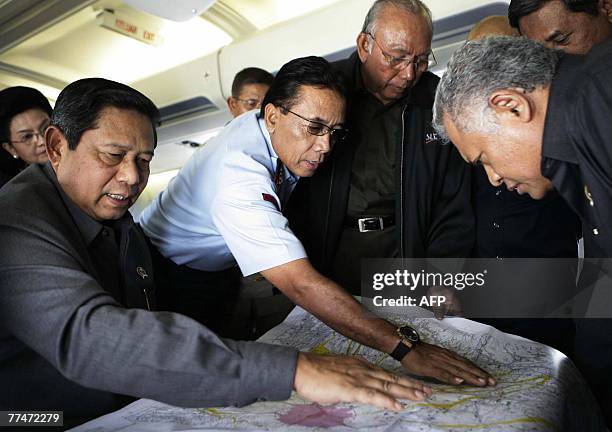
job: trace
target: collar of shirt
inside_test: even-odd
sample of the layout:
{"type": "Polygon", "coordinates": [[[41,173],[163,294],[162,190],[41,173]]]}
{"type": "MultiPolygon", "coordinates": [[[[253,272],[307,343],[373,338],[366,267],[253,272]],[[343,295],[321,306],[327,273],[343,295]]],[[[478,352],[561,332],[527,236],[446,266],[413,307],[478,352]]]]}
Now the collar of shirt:
{"type": "MultiPolygon", "coordinates": [[[[274,179],[274,178],[279,160],[279,158],[272,145],[270,135],[265,125],[264,119],[258,114],[256,116],[261,133],[265,140],[268,150],[270,156],[270,160],[271,164],[269,168],[271,172],[271,178],[274,179]]],[[[283,164],[283,177],[281,183],[286,183],[291,184],[296,183],[299,179],[299,177],[290,172],[288,168],[283,164]]]]}
{"type": "MultiPolygon", "coordinates": [[[[105,226],[88,215],[75,203],[73,202],[63,190],[59,183],[55,172],[51,166],[51,162],[47,162],[44,167],[45,173],[54,184],[58,191],[70,214],[82,235],[87,245],[90,245],[91,243],[105,226]]],[[[125,228],[134,222],[130,213],[126,212],[124,216],[117,221],[110,221],[113,228],[125,228]]]]}
{"type": "Polygon", "coordinates": [[[550,178],[556,166],[555,160],[577,164],[577,157],[572,143],[570,130],[574,126],[566,117],[572,105],[570,101],[570,94],[575,88],[575,76],[580,70],[583,63],[584,56],[566,55],[561,59],[550,87],[548,103],[543,136],[541,170],[543,175],[550,178]]]}

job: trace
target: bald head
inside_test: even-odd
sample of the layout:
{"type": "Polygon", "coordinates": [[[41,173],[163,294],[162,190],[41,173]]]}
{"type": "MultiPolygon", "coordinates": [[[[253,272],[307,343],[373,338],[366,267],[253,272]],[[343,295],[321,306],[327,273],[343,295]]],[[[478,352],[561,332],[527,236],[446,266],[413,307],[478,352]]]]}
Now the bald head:
{"type": "Polygon", "coordinates": [[[470,32],[467,39],[470,40],[474,40],[489,36],[497,35],[508,36],[518,36],[519,34],[517,30],[510,26],[507,16],[498,15],[497,15],[484,18],[475,25],[470,32]]]}

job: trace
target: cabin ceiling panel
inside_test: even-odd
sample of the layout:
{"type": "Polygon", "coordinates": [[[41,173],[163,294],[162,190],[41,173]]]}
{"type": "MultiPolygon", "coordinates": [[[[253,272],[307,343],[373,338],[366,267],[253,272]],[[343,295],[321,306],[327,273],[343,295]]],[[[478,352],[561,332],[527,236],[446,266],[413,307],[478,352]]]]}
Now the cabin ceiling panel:
{"type": "MultiPolygon", "coordinates": [[[[0,88],[12,85],[27,85],[39,88],[52,100],[68,82],[87,76],[101,76],[134,85],[164,104],[180,102],[188,97],[205,96],[219,106],[223,104],[223,88],[228,88],[235,72],[251,64],[276,71],[283,62],[297,55],[327,54],[352,48],[365,14],[373,0],[219,0],[203,14],[185,22],[173,22],[133,9],[120,0],[0,0],[0,88]],[[99,16],[106,10],[158,33],[161,43],[150,45],[100,26],[99,16]]],[[[431,8],[436,22],[491,3],[504,8],[508,0],[494,2],[482,0],[423,0],[431,8]]],[[[471,21],[463,29],[440,29],[433,42],[437,50],[462,41],[471,21]]]]}
{"type": "Polygon", "coordinates": [[[80,78],[91,76],[99,76],[127,83],[139,80],[209,54],[232,41],[231,37],[218,27],[199,17],[182,23],[166,20],[136,11],[127,6],[120,4],[112,13],[126,22],[133,23],[155,32],[160,42],[155,45],[150,45],[122,34],[101,26],[99,16],[108,2],[99,2],[95,7],[90,6],[76,13],[59,23],[40,32],[0,55],[0,62],[11,66],[17,70],[31,70],[54,77],[59,81],[70,82],[80,78]]]}
{"type": "Polygon", "coordinates": [[[287,20],[312,12],[316,10],[339,2],[341,0],[311,0],[307,1],[301,0],[219,0],[218,3],[222,3],[237,12],[248,20],[258,29],[263,29],[287,20]]]}
{"type": "Polygon", "coordinates": [[[0,2],[0,53],[7,51],[27,39],[54,25],[78,11],[94,3],[94,0],[5,0],[0,2]]]}

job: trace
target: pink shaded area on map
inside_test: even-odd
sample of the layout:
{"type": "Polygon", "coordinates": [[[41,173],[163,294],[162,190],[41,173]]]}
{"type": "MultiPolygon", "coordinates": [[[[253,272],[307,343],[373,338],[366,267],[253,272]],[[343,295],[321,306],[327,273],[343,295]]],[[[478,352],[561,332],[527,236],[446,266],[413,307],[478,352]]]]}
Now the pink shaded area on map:
{"type": "Polygon", "coordinates": [[[315,403],[308,405],[300,405],[294,406],[286,413],[278,417],[281,422],[285,424],[312,427],[326,428],[344,425],[344,421],[353,415],[350,409],[346,408],[337,408],[333,406],[326,407],[315,403]]]}

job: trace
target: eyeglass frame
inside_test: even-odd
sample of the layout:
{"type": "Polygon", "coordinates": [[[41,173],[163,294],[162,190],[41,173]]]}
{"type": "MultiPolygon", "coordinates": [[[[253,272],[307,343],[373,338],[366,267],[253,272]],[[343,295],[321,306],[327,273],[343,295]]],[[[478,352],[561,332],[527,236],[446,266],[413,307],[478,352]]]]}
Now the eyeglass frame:
{"type": "Polygon", "coordinates": [[[256,109],[261,106],[262,102],[263,104],[263,98],[262,100],[250,98],[251,99],[244,99],[234,96],[232,96],[232,98],[245,104],[251,109],[256,109]],[[251,102],[253,102],[254,101],[258,102],[251,108],[251,102]]]}
{"type": "Polygon", "coordinates": [[[400,57],[391,55],[383,49],[374,36],[369,32],[363,32],[368,36],[375,42],[388,65],[393,69],[399,71],[403,70],[410,65],[414,65],[419,70],[425,71],[430,68],[434,67],[438,64],[434,54],[433,50],[430,49],[430,51],[427,55],[428,59],[426,67],[421,69],[419,67],[419,63],[418,58],[421,56],[413,56],[410,58],[407,56],[400,57]],[[393,66],[392,62],[398,62],[397,65],[393,66]],[[400,65],[405,64],[404,67],[400,65]]]}
{"type": "Polygon", "coordinates": [[[317,125],[322,126],[324,132],[321,134],[317,134],[310,131],[309,125],[306,125],[306,129],[308,133],[314,136],[321,136],[330,135],[330,142],[336,143],[341,142],[345,140],[348,134],[349,130],[345,127],[333,128],[323,123],[312,120],[302,116],[296,113],[282,105],[278,107],[283,111],[289,112],[290,113],[309,123],[313,123],[317,125]],[[338,139],[334,140],[333,135],[335,131],[342,131],[345,133],[338,139]]]}
{"type": "Polygon", "coordinates": [[[45,126],[37,130],[39,131],[29,132],[24,132],[27,134],[31,133],[32,134],[32,138],[28,139],[22,139],[18,141],[9,140],[8,142],[12,144],[23,144],[32,145],[37,141],[38,137],[42,138],[44,141],[44,136],[47,128],[51,125],[49,121],[45,126]]]}

